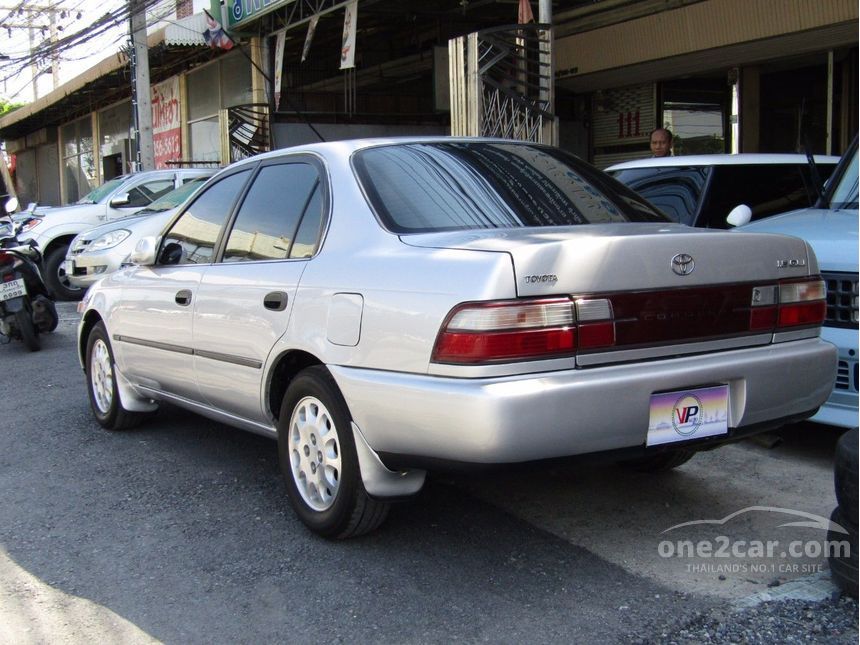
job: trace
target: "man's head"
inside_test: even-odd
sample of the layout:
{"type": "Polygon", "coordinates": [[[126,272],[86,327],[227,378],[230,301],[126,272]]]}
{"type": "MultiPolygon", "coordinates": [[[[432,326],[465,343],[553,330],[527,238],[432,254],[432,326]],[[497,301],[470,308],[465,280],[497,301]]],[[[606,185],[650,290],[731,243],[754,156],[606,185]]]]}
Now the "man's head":
{"type": "Polygon", "coordinates": [[[650,139],[650,148],[654,157],[663,157],[670,156],[672,152],[672,145],[673,135],[667,128],[657,128],[651,132],[650,139]]]}

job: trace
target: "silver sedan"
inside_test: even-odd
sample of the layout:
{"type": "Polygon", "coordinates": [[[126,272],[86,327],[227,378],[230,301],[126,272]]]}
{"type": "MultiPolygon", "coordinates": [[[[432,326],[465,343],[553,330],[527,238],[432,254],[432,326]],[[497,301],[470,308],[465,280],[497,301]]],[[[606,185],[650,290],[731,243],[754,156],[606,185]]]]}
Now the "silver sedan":
{"type": "Polygon", "coordinates": [[[131,215],[84,231],[77,235],[69,245],[64,265],[65,274],[72,286],[86,288],[106,275],[119,269],[126,264],[139,239],[148,236],[158,235],[176,213],[179,207],[193,195],[213,173],[212,172],[188,181],[181,186],[161,197],[146,208],[131,215]]]}
{"type": "Polygon", "coordinates": [[[502,464],[605,452],[638,469],[655,471],[679,466],[699,450],[812,415],[828,396],[835,375],[836,349],[819,339],[826,298],[814,254],[805,242],[791,237],[695,229],[673,223],[630,190],[577,158],[552,147],[504,140],[439,138],[344,141],[281,150],[238,162],[219,173],[181,211],[162,236],[141,239],[131,259],[136,267],[112,274],[93,286],[80,306],[79,351],[95,419],[107,429],[129,429],[165,400],[239,428],[275,438],[290,499],[297,514],[312,531],[333,538],[367,533],[383,522],[391,502],[419,492],[429,468],[446,465],[502,464]]]}

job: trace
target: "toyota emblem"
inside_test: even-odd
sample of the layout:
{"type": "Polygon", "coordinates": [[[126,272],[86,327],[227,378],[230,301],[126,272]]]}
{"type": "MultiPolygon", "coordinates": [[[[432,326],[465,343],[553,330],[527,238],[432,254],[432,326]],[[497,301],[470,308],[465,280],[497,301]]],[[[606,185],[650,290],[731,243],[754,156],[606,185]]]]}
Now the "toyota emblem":
{"type": "Polygon", "coordinates": [[[695,267],[695,262],[692,256],[688,254],[682,253],[674,256],[671,261],[671,267],[674,273],[680,276],[685,276],[691,274],[695,267]]]}

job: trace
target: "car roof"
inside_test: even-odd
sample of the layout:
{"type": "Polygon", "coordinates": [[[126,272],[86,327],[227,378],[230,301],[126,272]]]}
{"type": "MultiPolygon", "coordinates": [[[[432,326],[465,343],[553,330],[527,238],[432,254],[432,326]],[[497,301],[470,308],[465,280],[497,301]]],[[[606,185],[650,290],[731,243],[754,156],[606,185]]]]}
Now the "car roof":
{"type": "Polygon", "coordinates": [[[465,142],[480,143],[500,143],[512,145],[524,145],[539,146],[546,145],[529,141],[484,137],[458,137],[436,135],[432,136],[403,136],[347,139],[303,144],[291,147],[283,148],[263,153],[232,163],[229,167],[233,168],[239,165],[278,157],[285,154],[304,152],[323,154],[331,153],[349,155],[358,150],[387,145],[429,143],[461,143],[465,142]]]}
{"type": "MultiPolygon", "coordinates": [[[[808,161],[806,155],[800,154],[758,153],[740,153],[738,154],[720,154],[698,155],[675,156],[655,158],[646,158],[619,163],[606,168],[606,171],[646,168],[677,167],[731,165],[777,165],[798,164],[807,165],[808,161]]],[[[814,155],[815,163],[828,164],[836,164],[839,160],[839,156],[827,155],[814,155]]]]}

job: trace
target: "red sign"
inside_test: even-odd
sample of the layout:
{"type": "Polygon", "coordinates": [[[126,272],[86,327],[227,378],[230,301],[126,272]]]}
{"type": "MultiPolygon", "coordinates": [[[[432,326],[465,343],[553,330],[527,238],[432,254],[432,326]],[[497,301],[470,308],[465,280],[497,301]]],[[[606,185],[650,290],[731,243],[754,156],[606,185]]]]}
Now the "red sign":
{"type": "Polygon", "coordinates": [[[181,143],[181,126],[178,77],[174,77],[164,82],[151,87],[151,93],[155,169],[168,168],[167,161],[181,160],[182,156],[181,143]]]}

